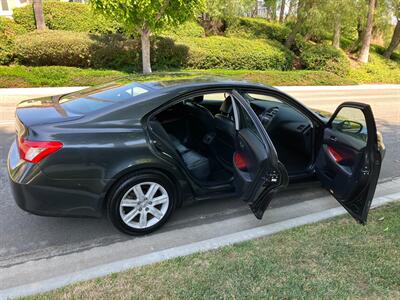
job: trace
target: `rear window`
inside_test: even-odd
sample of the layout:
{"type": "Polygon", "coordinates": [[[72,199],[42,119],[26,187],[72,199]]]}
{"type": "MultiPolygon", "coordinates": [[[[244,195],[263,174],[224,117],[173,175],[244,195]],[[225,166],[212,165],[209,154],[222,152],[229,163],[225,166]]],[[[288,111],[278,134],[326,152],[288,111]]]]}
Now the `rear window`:
{"type": "Polygon", "coordinates": [[[149,92],[149,89],[142,85],[137,83],[131,83],[126,85],[120,86],[111,85],[106,87],[95,89],[91,89],[84,93],[76,93],[67,95],[61,98],[59,102],[63,109],[75,114],[83,114],[95,111],[105,107],[107,107],[117,103],[135,100],[140,95],[149,92]]]}

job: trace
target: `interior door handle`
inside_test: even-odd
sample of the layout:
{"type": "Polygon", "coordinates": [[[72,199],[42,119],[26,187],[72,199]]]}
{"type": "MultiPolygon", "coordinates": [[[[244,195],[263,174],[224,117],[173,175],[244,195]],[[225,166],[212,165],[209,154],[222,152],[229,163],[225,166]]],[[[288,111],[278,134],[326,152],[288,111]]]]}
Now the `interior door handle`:
{"type": "Polygon", "coordinates": [[[338,141],[337,140],[337,137],[333,136],[329,136],[331,137],[329,139],[334,142],[338,141]]]}

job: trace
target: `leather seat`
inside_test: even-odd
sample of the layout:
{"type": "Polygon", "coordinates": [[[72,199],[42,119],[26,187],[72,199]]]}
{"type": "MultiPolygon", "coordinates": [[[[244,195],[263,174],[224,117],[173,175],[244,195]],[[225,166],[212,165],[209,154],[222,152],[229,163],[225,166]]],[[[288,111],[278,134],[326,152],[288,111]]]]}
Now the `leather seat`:
{"type": "Polygon", "coordinates": [[[232,99],[229,95],[221,105],[220,109],[220,113],[215,116],[216,142],[216,147],[221,155],[218,155],[219,160],[227,169],[232,169],[233,155],[235,148],[236,131],[235,128],[232,103],[232,99]]]}
{"type": "Polygon", "coordinates": [[[191,120],[195,121],[191,123],[191,135],[198,138],[198,140],[202,141],[212,138],[206,144],[210,144],[215,136],[215,118],[208,109],[204,107],[200,104],[203,100],[203,96],[198,96],[185,103],[186,108],[191,120]]]}
{"type": "Polygon", "coordinates": [[[193,176],[201,180],[206,180],[210,174],[210,166],[208,158],[201,155],[195,151],[188,148],[180,142],[177,138],[172,135],[169,135],[171,141],[175,148],[180,154],[186,166],[193,176]]]}

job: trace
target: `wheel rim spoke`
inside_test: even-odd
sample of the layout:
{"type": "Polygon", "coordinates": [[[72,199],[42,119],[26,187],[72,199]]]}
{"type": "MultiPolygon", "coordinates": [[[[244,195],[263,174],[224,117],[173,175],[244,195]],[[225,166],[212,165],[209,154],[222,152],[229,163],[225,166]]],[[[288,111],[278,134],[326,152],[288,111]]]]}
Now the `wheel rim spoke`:
{"type": "Polygon", "coordinates": [[[142,211],[140,215],[140,217],[139,224],[141,228],[145,228],[147,225],[147,213],[144,211],[142,211]]]}
{"type": "Polygon", "coordinates": [[[153,215],[153,216],[159,220],[162,218],[163,214],[160,210],[154,207],[149,207],[149,211],[148,212],[153,215]]]}
{"type": "Polygon", "coordinates": [[[155,183],[154,183],[152,184],[151,184],[149,189],[146,194],[146,198],[148,199],[152,199],[158,190],[159,189],[159,185],[155,183]]]}
{"type": "Polygon", "coordinates": [[[125,215],[123,219],[125,221],[123,222],[129,223],[132,219],[136,217],[139,212],[137,209],[134,209],[129,212],[129,213],[125,215]]]}
{"type": "Polygon", "coordinates": [[[144,194],[142,190],[141,185],[137,185],[133,187],[133,190],[135,194],[137,199],[140,200],[142,200],[144,198],[144,194]]]}
{"type": "Polygon", "coordinates": [[[121,202],[121,206],[124,207],[135,207],[137,206],[139,202],[138,200],[128,199],[123,199],[121,202]]]}
{"type": "Polygon", "coordinates": [[[155,206],[161,204],[166,203],[168,199],[168,196],[166,195],[161,195],[161,196],[154,198],[151,200],[153,206],[155,206]]]}

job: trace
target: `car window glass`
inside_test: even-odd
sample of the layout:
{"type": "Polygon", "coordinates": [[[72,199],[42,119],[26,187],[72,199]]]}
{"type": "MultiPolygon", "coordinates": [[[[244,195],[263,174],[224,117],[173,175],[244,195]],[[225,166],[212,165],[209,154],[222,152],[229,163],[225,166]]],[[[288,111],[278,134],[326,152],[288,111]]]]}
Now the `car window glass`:
{"type": "Polygon", "coordinates": [[[269,95],[262,94],[250,93],[245,93],[245,94],[249,100],[261,100],[274,102],[281,103],[283,102],[273,96],[269,95]]]}
{"type": "Polygon", "coordinates": [[[337,114],[332,122],[332,130],[336,131],[346,135],[359,142],[361,141],[366,146],[368,135],[368,131],[367,127],[364,113],[359,108],[347,107],[343,107],[337,114]]]}
{"type": "Polygon", "coordinates": [[[237,108],[238,106],[239,118],[239,129],[248,129],[255,134],[256,137],[260,139],[261,142],[262,140],[259,130],[256,127],[253,120],[252,120],[250,116],[241,105],[237,100],[236,103],[237,108]]]}
{"type": "Polygon", "coordinates": [[[209,94],[204,94],[203,99],[204,100],[209,101],[216,100],[221,101],[221,102],[225,100],[225,93],[207,93],[209,94]]]}
{"type": "Polygon", "coordinates": [[[125,85],[118,87],[112,86],[92,92],[87,93],[66,95],[59,100],[59,104],[63,107],[62,108],[72,113],[79,114],[83,114],[91,112],[111,105],[117,103],[125,101],[130,101],[134,100],[138,96],[145,93],[149,92],[149,89],[142,85],[137,83],[133,83],[125,85]]]}

